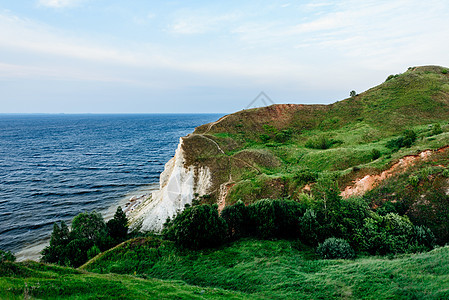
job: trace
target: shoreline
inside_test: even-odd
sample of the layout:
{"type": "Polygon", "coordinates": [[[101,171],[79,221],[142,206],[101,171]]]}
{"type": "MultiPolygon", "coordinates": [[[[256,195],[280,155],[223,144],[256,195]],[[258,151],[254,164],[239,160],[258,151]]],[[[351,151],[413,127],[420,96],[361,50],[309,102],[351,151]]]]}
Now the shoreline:
{"type": "MultiPolygon", "coordinates": [[[[121,206],[123,211],[127,216],[131,213],[143,202],[147,200],[151,196],[152,192],[159,189],[159,182],[155,183],[151,183],[136,190],[130,192],[126,195],[122,197],[112,205],[105,209],[100,212],[106,222],[111,219],[112,219],[115,213],[118,206],[121,206]]],[[[51,233],[49,231],[48,238],[38,241],[27,244],[21,247],[18,251],[14,253],[18,262],[20,262],[28,260],[39,261],[41,257],[40,252],[48,245],[50,240],[51,233]]]]}

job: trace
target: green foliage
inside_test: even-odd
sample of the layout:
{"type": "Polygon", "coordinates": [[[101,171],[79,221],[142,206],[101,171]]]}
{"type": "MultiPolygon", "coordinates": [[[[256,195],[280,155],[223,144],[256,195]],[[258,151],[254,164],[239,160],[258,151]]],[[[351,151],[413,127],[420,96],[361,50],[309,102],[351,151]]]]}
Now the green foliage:
{"type": "Polygon", "coordinates": [[[410,147],[416,140],[417,136],[415,131],[411,130],[405,130],[402,135],[389,141],[386,143],[386,147],[391,149],[394,151],[398,151],[400,148],[405,147],[410,147]]]}
{"type": "Polygon", "coordinates": [[[428,298],[446,299],[449,295],[447,290],[449,247],[439,248],[427,253],[401,255],[396,257],[369,257],[359,256],[353,260],[327,260],[317,259],[314,249],[302,245],[296,241],[243,239],[220,248],[195,251],[174,249],[165,240],[161,246],[146,246],[142,240],[112,249],[94,261],[83,267],[84,270],[103,273],[108,273],[119,268],[131,275],[135,274],[145,278],[158,278],[164,280],[182,281],[190,285],[202,287],[207,291],[212,288],[223,289],[233,293],[245,293],[245,298],[272,299],[341,299],[345,297],[356,299],[393,299],[428,298]],[[124,248],[129,252],[137,251],[141,248],[160,250],[160,256],[149,259],[145,254],[134,256],[135,263],[130,257],[123,262],[124,248]],[[142,266],[146,262],[150,262],[145,269],[130,268],[126,269],[128,265],[142,266]]]}
{"type": "Polygon", "coordinates": [[[233,205],[229,205],[224,208],[221,213],[221,217],[226,221],[228,232],[228,237],[232,239],[237,239],[250,234],[250,225],[248,208],[244,204],[240,199],[238,202],[233,205]]]}
{"type": "Polygon", "coordinates": [[[177,245],[193,249],[209,248],[219,246],[225,241],[227,230],[226,223],[218,214],[216,205],[199,205],[187,208],[173,219],[164,230],[163,235],[168,239],[174,241],[177,245]]]}
{"type": "Polygon", "coordinates": [[[385,81],[388,81],[392,79],[396,78],[400,76],[400,74],[394,74],[396,75],[391,74],[393,75],[389,75],[385,81]]]}
{"type": "Polygon", "coordinates": [[[378,149],[374,148],[373,148],[370,153],[372,161],[373,160],[375,160],[381,157],[381,153],[378,149]]]}
{"type": "Polygon", "coordinates": [[[103,240],[107,234],[107,227],[105,222],[101,214],[94,211],[90,213],[80,213],[73,219],[72,224],[72,228],[71,233],[73,239],[84,239],[93,243],[94,244],[100,245],[103,240]]]}
{"type": "Polygon", "coordinates": [[[280,143],[284,143],[288,141],[291,137],[292,135],[292,131],[289,129],[285,129],[287,130],[283,130],[280,132],[276,133],[276,134],[274,138],[276,142],[280,143]]]}
{"type": "MultiPolygon", "coordinates": [[[[415,251],[418,245],[425,248],[429,244],[426,237],[417,237],[415,234],[418,233],[422,236],[423,230],[415,231],[415,227],[406,216],[400,216],[394,213],[390,213],[382,217],[378,215],[365,219],[364,226],[357,230],[356,237],[358,248],[362,251],[366,251],[372,254],[377,254],[384,255],[390,253],[403,253],[411,251],[415,251]],[[418,244],[423,242],[425,244],[418,244]]],[[[428,233],[425,229],[425,234],[428,233]]],[[[431,238],[429,233],[429,240],[431,238]]]]}
{"type": "Polygon", "coordinates": [[[409,176],[408,180],[409,184],[415,187],[418,185],[420,180],[418,176],[414,175],[410,175],[412,176],[409,176]]]}
{"type": "Polygon", "coordinates": [[[448,72],[448,70],[446,69],[442,69],[441,73],[443,74],[447,74],[448,72]]]}
{"type": "Polygon", "coordinates": [[[443,131],[440,124],[439,123],[435,123],[434,125],[433,123],[431,134],[430,134],[431,136],[436,135],[443,133],[443,131]]]}
{"type": "Polygon", "coordinates": [[[16,258],[12,252],[8,251],[4,251],[0,249],[0,263],[3,263],[7,261],[12,262],[13,262],[17,259],[16,258]]]}
{"type": "Polygon", "coordinates": [[[98,246],[95,245],[93,246],[87,251],[87,255],[88,259],[91,259],[102,252],[100,250],[98,247],[98,246]]]}
{"type": "Polygon", "coordinates": [[[271,137],[267,134],[262,134],[259,136],[263,143],[266,143],[270,141],[271,137]]]}
{"type": "Polygon", "coordinates": [[[314,182],[318,179],[318,172],[311,171],[310,169],[303,169],[294,174],[294,179],[300,184],[306,184],[314,182]]]}
{"type": "Polygon", "coordinates": [[[293,238],[299,236],[299,221],[298,216],[302,215],[303,208],[300,203],[290,200],[283,200],[263,199],[248,206],[251,225],[253,227],[255,235],[262,238],[293,238]]]}
{"type": "Polygon", "coordinates": [[[352,259],[356,256],[354,251],[346,240],[332,237],[327,239],[322,243],[318,247],[316,251],[319,256],[323,259],[352,259]]]}
{"type": "Polygon", "coordinates": [[[74,218],[72,224],[71,232],[63,220],[59,225],[55,222],[49,245],[42,250],[42,262],[55,263],[60,265],[78,267],[94,256],[100,253],[101,250],[106,250],[125,239],[123,224],[127,223],[126,217],[121,210],[119,207],[114,217],[107,226],[100,214],[95,212],[89,213],[81,213],[74,218]]]}
{"type": "Polygon", "coordinates": [[[128,220],[125,213],[123,211],[120,206],[119,206],[116,211],[113,218],[106,223],[109,235],[113,240],[115,244],[117,244],[125,240],[127,236],[128,230],[128,220]]]}
{"type": "Polygon", "coordinates": [[[329,149],[335,142],[331,139],[330,139],[323,135],[319,135],[311,138],[306,142],[305,147],[315,149],[323,149],[321,150],[329,149]]]}
{"type": "Polygon", "coordinates": [[[356,91],[352,90],[350,93],[350,97],[355,97],[357,95],[356,91]]]}

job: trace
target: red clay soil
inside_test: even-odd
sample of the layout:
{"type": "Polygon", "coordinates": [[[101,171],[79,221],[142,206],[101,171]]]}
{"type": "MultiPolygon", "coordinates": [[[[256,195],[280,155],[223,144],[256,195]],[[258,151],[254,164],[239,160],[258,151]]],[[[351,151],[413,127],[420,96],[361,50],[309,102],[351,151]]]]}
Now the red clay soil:
{"type": "Polygon", "coordinates": [[[342,198],[348,198],[352,196],[360,196],[369,191],[373,189],[378,185],[384,180],[396,174],[402,173],[410,166],[414,164],[419,161],[427,160],[435,153],[443,152],[448,150],[449,146],[445,146],[437,150],[426,150],[422,152],[417,155],[409,155],[402,158],[388,169],[379,174],[373,175],[367,175],[354,181],[353,185],[346,187],[341,193],[342,198]]]}

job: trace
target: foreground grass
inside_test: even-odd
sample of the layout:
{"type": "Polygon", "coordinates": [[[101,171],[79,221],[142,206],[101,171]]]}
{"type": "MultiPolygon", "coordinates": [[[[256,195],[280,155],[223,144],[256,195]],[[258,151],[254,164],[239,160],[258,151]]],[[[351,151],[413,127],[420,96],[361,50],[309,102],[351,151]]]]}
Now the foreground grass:
{"type": "Polygon", "coordinates": [[[153,279],[144,279],[126,275],[107,274],[103,275],[90,273],[69,268],[58,267],[29,261],[24,263],[0,263],[0,299],[126,299],[244,299],[248,299],[248,295],[244,295],[240,293],[224,291],[220,289],[192,286],[180,281],[172,281],[153,279]]]}
{"type": "Polygon", "coordinates": [[[317,260],[310,249],[303,248],[295,242],[281,241],[242,240],[222,249],[194,252],[177,250],[168,243],[155,244],[154,240],[146,245],[141,239],[139,243],[125,244],[98,257],[81,268],[95,272],[107,273],[111,271],[122,273],[137,273],[144,277],[153,277],[161,279],[182,280],[188,283],[206,287],[212,287],[241,292],[257,298],[282,299],[387,299],[391,298],[398,299],[434,299],[449,298],[449,268],[447,264],[449,257],[449,247],[439,248],[427,253],[400,256],[393,259],[382,257],[366,257],[353,260],[317,260]],[[146,255],[138,256],[139,252],[146,255]]]}

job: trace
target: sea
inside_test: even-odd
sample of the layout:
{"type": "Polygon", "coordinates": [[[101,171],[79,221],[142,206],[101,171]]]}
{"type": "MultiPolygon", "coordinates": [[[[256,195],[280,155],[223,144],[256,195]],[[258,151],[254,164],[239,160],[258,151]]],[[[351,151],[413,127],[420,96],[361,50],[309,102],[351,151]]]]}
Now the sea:
{"type": "Polygon", "coordinates": [[[165,164],[174,154],[180,138],[192,132],[196,126],[217,120],[223,114],[163,114],[97,115],[93,114],[77,115],[23,115],[7,114],[0,116],[0,249],[14,252],[19,260],[39,259],[39,253],[48,243],[54,223],[63,220],[69,223],[78,213],[96,211],[102,213],[106,220],[112,216],[118,205],[123,205],[132,197],[148,194],[158,188],[159,178],[165,164]]]}

